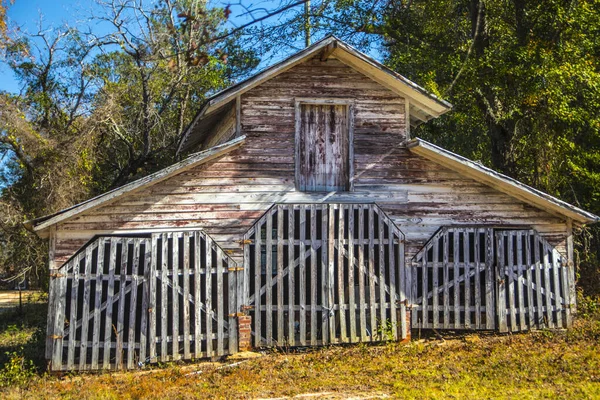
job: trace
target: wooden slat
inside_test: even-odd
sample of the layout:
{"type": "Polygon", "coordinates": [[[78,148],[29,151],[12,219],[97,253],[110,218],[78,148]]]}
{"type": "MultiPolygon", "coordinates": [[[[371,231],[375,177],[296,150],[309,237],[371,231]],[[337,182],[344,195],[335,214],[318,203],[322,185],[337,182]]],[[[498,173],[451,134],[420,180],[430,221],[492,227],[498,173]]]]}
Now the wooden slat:
{"type": "Polygon", "coordinates": [[[569,290],[569,280],[567,266],[567,260],[560,257],[560,254],[555,250],[556,257],[559,262],[559,266],[561,274],[561,293],[565,310],[565,319],[564,328],[570,328],[572,324],[572,319],[570,307],[569,290]]]}
{"type": "Polygon", "coordinates": [[[227,268],[237,268],[237,265],[231,260],[227,260],[227,256],[221,251],[223,257],[223,261],[227,262],[225,272],[227,273],[228,295],[228,305],[227,309],[228,321],[227,333],[228,349],[227,348],[228,354],[235,354],[238,350],[238,322],[236,314],[239,312],[239,308],[237,304],[237,295],[238,285],[237,280],[241,279],[242,275],[241,271],[235,271],[227,268]]]}
{"type": "Polygon", "coordinates": [[[549,258],[549,254],[550,250],[548,245],[543,241],[539,240],[542,244],[543,248],[543,258],[544,284],[543,288],[545,293],[545,306],[546,312],[545,314],[547,322],[549,328],[554,328],[555,326],[553,314],[553,308],[551,296],[551,290],[550,275],[551,263],[549,258]]]}
{"type": "Polygon", "coordinates": [[[543,303],[542,290],[543,286],[542,281],[543,261],[541,257],[539,240],[536,232],[533,238],[534,249],[535,267],[536,293],[536,298],[537,302],[536,309],[536,319],[537,327],[541,329],[545,328],[547,325],[544,318],[543,311],[543,303]]]}
{"type": "Polygon", "coordinates": [[[499,328],[501,332],[505,332],[508,330],[507,311],[505,297],[505,292],[510,283],[507,280],[506,269],[508,263],[504,261],[507,250],[505,247],[505,234],[501,233],[497,233],[497,255],[498,259],[497,264],[497,279],[498,283],[497,288],[498,288],[497,301],[499,328]]]}
{"type": "Polygon", "coordinates": [[[103,362],[102,369],[110,369],[111,360],[110,356],[112,329],[113,298],[114,294],[114,283],[116,260],[117,238],[110,238],[110,260],[108,266],[109,281],[108,281],[106,302],[108,305],[105,312],[106,317],[105,321],[104,330],[103,362]]]}
{"type": "Polygon", "coordinates": [[[64,324],[66,301],[67,277],[60,274],[52,279],[54,279],[55,309],[54,326],[53,331],[55,335],[53,338],[54,342],[52,350],[52,370],[61,370],[63,367],[63,348],[64,324]]]}
{"type": "Polygon", "coordinates": [[[161,318],[157,320],[160,324],[161,362],[165,362],[169,360],[168,355],[168,346],[167,342],[168,330],[167,322],[168,302],[168,257],[169,239],[172,239],[172,234],[161,234],[162,242],[162,249],[161,282],[161,312],[160,314],[161,318]]]}
{"type": "Polygon", "coordinates": [[[197,359],[204,356],[208,357],[208,353],[202,352],[202,306],[205,301],[202,297],[202,274],[207,274],[206,263],[202,263],[203,257],[205,261],[206,253],[202,254],[201,242],[203,241],[203,237],[200,232],[196,231],[194,234],[194,263],[193,267],[194,285],[194,357],[197,359]]]}
{"type": "MultiPolygon", "coordinates": [[[[121,369],[123,366],[123,349],[124,351],[123,342],[124,323],[125,305],[126,291],[125,291],[127,275],[129,240],[124,240],[121,255],[121,265],[120,284],[116,330],[117,336],[115,360],[115,365],[117,369],[121,369]]],[[[129,285],[133,285],[132,281],[129,285]]]]}
{"type": "Polygon", "coordinates": [[[389,264],[388,262],[389,276],[390,300],[390,317],[393,330],[393,340],[397,340],[397,306],[396,271],[397,269],[395,255],[395,243],[396,237],[393,226],[389,221],[388,223],[388,256],[389,264]]]}
{"type": "Polygon", "coordinates": [[[206,334],[206,356],[211,357],[214,355],[213,350],[213,315],[212,292],[213,265],[212,248],[212,241],[205,233],[203,236],[206,244],[204,258],[205,256],[205,314],[206,312],[205,318],[206,324],[205,328],[206,334]]]}
{"type": "Polygon", "coordinates": [[[78,301],[79,277],[79,269],[81,258],[81,254],[75,258],[72,263],[72,271],[73,277],[71,280],[70,306],[69,329],[67,347],[68,345],[67,356],[67,367],[69,370],[73,369],[74,365],[76,334],[77,309],[78,301]]]}
{"type": "MultiPolygon", "coordinates": [[[[494,234],[492,229],[487,228],[484,230],[485,234],[485,280],[486,310],[486,329],[496,329],[496,322],[495,318],[496,314],[496,306],[499,311],[500,309],[500,305],[495,306],[495,301],[494,290],[495,286],[494,281],[496,275],[493,271],[494,259],[494,234]]],[[[500,248],[496,250],[500,253],[500,248]]]]}
{"type": "Polygon", "coordinates": [[[127,348],[127,368],[132,370],[135,366],[134,357],[136,342],[135,338],[136,334],[136,330],[140,330],[136,322],[137,304],[137,295],[138,291],[137,289],[139,277],[140,253],[140,245],[141,239],[136,238],[132,240],[134,241],[133,252],[133,258],[131,278],[132,278],[131,283],[132,286],[130,302],[129,319],[127,348]]]}
{"type": "MultiPolygon", "coordinates": [[[[480,246],[485,245],[485,241],[482,243],[480,243],[480,231],[477,227],[474,231],[473,243],[474,249],[474,255],[473,260],[475,269],[474,282],[475,287],[473,293],[474,297],[475,315],[475,329],[482,329],[484,328],[481,321],[481,315],[482,311],[481,304],[482,297],[481,284],[481,277],[480,268],[481,264],[480,255],[480,246]]],[[[485,263],[484,266],[485,269],[485,263]]]]}
{"type": "Polygon", "coordinates": [[[272,331],[273,325],[273,312],[272,305],[273,307],[272,289],[273,285],[272,280],[272,266],[273,268],[272,253],[273,248],[272,239],[272,232],[273,228],[272,223],[273,215],[271,213],[266,222],[266,236],[265,240],[266,248],[266,264],[265,268],[266,286],[266,294],[265,298],[266,312],[265,321],[266,335],[266,342],[267,346],[273,346],[273,335],[272,331]]]}
{"type": "Polygon", "coordinates": [[[357,314],[355,294],[354,259],[354,233],[354,208],[352,205],[348,207],[348,248],[347,252],[348,262],[348,297],[350,325],[350,342],[353,343],[357,342],[356,321],[357,314]]]}
{"type": "Polygon", "coordinates": [[[521,231],[516,231],[515,235],[517,242],[516,250],[517,270],[517,277],[516,281],[517,287],[517,293],[519,305],[519,326],[520,330],[527,330],[526,319],[524,304],[524,291],[523,285],[525,284],[524,277],[523,259],[522,255],[523,249],[522,242],[523,236],[521,231]]]}
{"type": "MultiPolygon", "coordinates": [[[[289,266],[288,279],[288,301],[291,306],[295,305],[295,263],[292,261],[295,260],[294,242],[295,236],[295,218],[293,205],[288,205],[286,209],[288,217],[288,262],[289,266]]],[[[290,346],[295,346],[295,311],[290,309],[288,312],[288,341],[290,346]]]]}
{"type": "Polygon", "coordinates": [[[92,349],[91,369],[98,369],[98,364],[100,332],[100,306],[102,295],[102,278],[105,250],[105,238],[98,238],[98,252],[96,276],[95,296],[94,309],[93,326],[92,349]]]}
{"type": "MultiPolygon", "coordinates": [[[[191,359],[190,338],[190,321],[191,317],[189,295],[190,297],[190,232],[183,232],[183,275],[183,302],[182,307],[183,329],[184,360],[191,359]]],[[[230,297],[234,296],[235,291],[230,291],[230,297]]]]}
{"type": "Polygon", "coordinates": [[[143,239],[142,243],[144,246],[144,251],[143,255],[144,259],[143,263],[144,267],[144,273],[142,277],[142,294],[141,317],[140,323],[139,360],[142,363],[146,363],[147,357],[148,323],[149,291],[149,281],[151,276],[150,272],[151,268],[151,259],[152,255],[151,250],[151,239],[143,239]]]}
{"type": "Polygon", "coordinates": [[[157,301],[156,297],[157,291],[157,281],[158,277],[157,274],[158,270],[157,266],[158,262],[158,240],[161,235],[157,234],[153,234],[151,237],[151,257],[150,270],[148,274],[149,309],[149,362],[156,362],[157,332],[157,301]]]}
{"type": "Polygon", "coordinates": [[[337,269],[338,291],[338,299],[340,327],[340,340],[343,344],[347,342],[346,317],[344,306],[346,305],[344,292],[345,288],[344,277],[344,255],[343,255],[345,231],[345,206],[340,203],[338,210],[339,214],[338,223],[338,258],[337,269]]]}
{"type": "Polygon", "coordinates": [[[262,303],[262,299],[260,292],[262,285],[262,256],[261,258],[262,250],[261,225],[257,225],[261,222],[256,224],[255,235],[255,263],[254,261],[255,275],[254,277],[255,281],[254,291],[258,293],[255,297],[255,302],[253,322],[255,335],[254,340],[255,347],[260,347],[261,345],[262,330],[261,323],[261,314],[260,307],[262,303]]]}
{"type": "Polygon", "coordinates": [[[528,319],[528,323],[527,325],[529,329],[533,329],[536,327],[535,318],[534,298],[533,289],[533,276],[535,267],[535,263],[533,262],[531,241],[533,232],[531,231],[524,232],[525,246],[525,269],[527,273],[526,283],[527,289],[526,293],[527,297],[527,305],[528,311],[527,315],[528,319]]]}
{"type": "Polygon", "coordinates": [[[552,293],[554,295],[556,322],[556,328],[563,328],[563,320],[562,316],[563,310],[561,302],[562,302],[560,277],[560,263],[558,253],[555,249],[549,247],[549,252],[552,258],[551,264],[552,274],[554,285],[552,293]]]}
{"type": "Polygon", "coordinates": [[[386,308],[385,278],[385,266],[386,262],[385,257],[385,248],[383,243],[384,233],[384,228],[383,219],[379,214],[377,209],[375,209],[377,215],[378,223],[378,237],[380,241],[378,246],[379,254],[379,273],[378,277],[379,281],[379,291],[380,299],[379,303],[380,319],[380,327],[384,328],[387,321],[386,308]]]}
{"type": "Polygon", "coordinates": [[[172,233],[172,271],[171,280],[172,306],[172,352],[171,356],[173,360],[180,360],[179,322],[180,312],[179,291],[180,287],[179,282],[179,275],[181,268],[179,260],[180,244],[181,233],[172,233]]]}
{"type": "Polygon", "coordinates": [[[331,343],[335,343],[336,327],[335,315],[333,311],[335,303],[335,295],[334,291],[335,287],[335,240],[335,208],[333,205],[329,205],[328,212],[328,239],[327,243],[328,247],[327,254],[328,252],[327,281],[327,294],[328,298],[327,303],[330,310],[330,314],[328,319],[329,325],[329,338],[331,343]]]}
{"type": "MultiPolygon", "coordinates": [[[[311,261],[310,264],[311,281],[310,290],[311,306],[310,325],[311,327],[310,342],[313,346],[317,344],[317,277],[317,269],[318,261],[314,242],[310,246],[311,261]]],[[[316,213],[316,209],[314,204],[310,204],[310,237],[311,241],[317,241],[316,240],[317,228],[316,213]]]]}
{"type": "MultiPolygon", "coordinates": [[[[369,282],[369,305],[371,340],[376,340],[376,309],[375,284],[374,256],[375,252],[374,241],[375,237],[374,228],[374,212],[373,205],[369,205],[368,210],[368,260],[369,282]]],[[[417,313],[412,314],[416,317],[417,313]]],[[[416,282],[415,278],[414,282],[416,282]]]]}
{"type": "Polygon", "coordinates": [[[449,237],[448,230],[444,228],[442,239],[443,237],[443,309],[443,323],[442,327],[445,329],[450,329],[450,304],[449,281],[449,237]]]}
{"type": "MultiPolygon", "coordinates": [[[[433,290],[432,297],[432,307],[433,313],[432,326],[435,330],[440,328],[439,317],[439,294],[438,290],[439,284],[439,276],[438,278],[440,261],[439,258],[439,238],[434,237],[432,245],[432,260],[433,265],[432,272],[432,286],[433,290]]],[[[427,250],[423,255],[423,259],[426,260],[427,250]]]]}
{"type": "Polygon", "coordinates": [[[284,267],[283,263],[284,257],[283,251],[284,229],[284,210],[282,205],[277,205],[277,229],[276,233],[277,247],[276,245],[277,253],[277,275],[276,279],[277,297],[277,344],[280,346],[284,345],[284,296],[283,271],[284,267]]]}
{"type": "Polygon", "coordinates": [[[224,300],[224,274],[226,273],[225,262],[225,257],[221,249],[214,244],[211,239],[211,246],[214,246],[217,254],[217,264],[216,268],[217,280],[217,290],[216,294],[217,304],[217,355],[222,357],[225,353],[224,344],[224,321],[225,317],[224,300]]]}
{"type": "Polygon", "coordinates": [[[321,326],[322,344],[329,344],[329,329],[330,311],[331,306],[329,302],[328,289],[328,267],[329,263],[328,258],[328,253],[329,245],[327,241],[328,237],[329,215],[329,209],[328,205],[321,205],[321,239],[326,243],[320,247],[321,251],[321,259],[320,263],[321,277],[321,301],[322,311],[321,326]]]}
{"type": "MultiPolygon", "coordinates": [[[[81,341],[85,343],[80,347],[79,370],[84,370],[88,368],[87,357],[87,344],[89,341],[89,317],[91,298],[91,273],[93,252],[94,246],[90,244],[85,251],[85,272],[86,278],[84,281],[84,288],[81,332],[81,341]]],[[[97,240],[96,242],[96,249],[97,247],[97,240]]]]}
{"type": "Polygon", "coordinates": [[[460,262],[459,258],[460,254],[460,241],[459,243],[460,235],[460,230],[454,228],[453,233],[453,268],[454,272],[453,277],[454,284],[453,288],[454,306],[454,325],[455,329],[460,329],[462,326],[461,322],[460,305],[460,283],[459,283],[461,274],[460,273],[460,262]]]}
{"type": "Polygon", "coordinates": [[[465,309],[464,316],[464,329],[471,329],[471,312],[472,308],[471,303],[471,288],[470,269],[472,262],[470,255],[471,244],[470,239],[470,234],[471,230],[467,229],[462,229],[461,232],[463,236],[463,262],[464,270],[463,268],[464,284],[464,305],[465,309]]]}
{"type": "Polygon", "coordinates": [[[364,215],[364,205],[359,205],[358,210],[359,215],[358,222],[359,231],[358,234],[359,243],[358,248],[358,256],[359,272],[358,276],[359,296],[359,302],[360,340],[364,342],[368,340],[366,317],[366,312],[365,308],[366,304],[365,299],[365,272],[368,272],[365,265],[364,254],[364,235],[365,231],[364,226],[365,222],[364,215]]]}

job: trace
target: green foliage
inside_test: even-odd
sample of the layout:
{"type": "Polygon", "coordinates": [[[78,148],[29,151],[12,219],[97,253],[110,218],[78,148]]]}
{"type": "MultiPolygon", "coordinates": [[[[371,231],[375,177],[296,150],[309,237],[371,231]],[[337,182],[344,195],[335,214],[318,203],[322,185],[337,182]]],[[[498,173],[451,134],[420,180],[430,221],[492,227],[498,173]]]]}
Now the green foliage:
{"type": "Polygon", "coordinates": [[[4,387],[13,386],[22,387],[27,385],[35,375],[36,371],[32,361],[30,360],[26,360],[22,353],[22,348],[20,352],[16,352],[6,353],[9,359],[7,363],[4,364],[3,369],[0,370],[0,387],[4,387]]]}
{"type": "Polygon", "coordinates": [[[396,326],[391,320],[387,319],[384,321],[378,320],[377,327],[377,336],[383,341],[390,342],[394,340],[395,333],[396,329],[396,326]]]}

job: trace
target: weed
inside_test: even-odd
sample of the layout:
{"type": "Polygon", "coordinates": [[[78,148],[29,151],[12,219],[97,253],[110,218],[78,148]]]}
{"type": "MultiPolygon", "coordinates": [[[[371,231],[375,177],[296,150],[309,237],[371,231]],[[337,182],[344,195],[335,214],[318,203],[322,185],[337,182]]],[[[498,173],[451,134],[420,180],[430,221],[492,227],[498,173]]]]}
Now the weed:
{"type": "Polygon", "coordinates": [[[20,388],[26,386],[36,374],[36,369],[32,361],[26,359],[23,355],[23,349],[21,346],[20,351],[11,352],[7,352],[8,360],[0,371],[0,387],[16,386],[20,388]]]}
{"type": "Polygon", "coordinates": [[[394,339],[396,327],[394,323],[393,324],[391,320],[387,319],[384,321],[378,320],[377,334],[382,341],[393,341],[394,339]]]}

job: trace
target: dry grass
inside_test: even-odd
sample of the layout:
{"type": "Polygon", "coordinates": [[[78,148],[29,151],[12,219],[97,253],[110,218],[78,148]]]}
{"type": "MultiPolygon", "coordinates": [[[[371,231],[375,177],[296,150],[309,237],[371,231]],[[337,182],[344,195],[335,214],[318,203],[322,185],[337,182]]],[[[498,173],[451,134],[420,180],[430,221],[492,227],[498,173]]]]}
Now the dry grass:
{"type": "Polygon", "coordinates": [[[7,398],[74,398],[81,399],[112,398],[116,399],[141,398],[272,398],[306,394],[305,398],[380,398],[388,396],[399,398],[600,398],[600,322],[595,320],[580,320],[574,329],[566,333],[541,332],[509,336],[466,336],[445,340],[418,341],[407,345],[362,346],[325,348],[302,354],[270,354],[229,367],[222,368],[234,362],[175,365],[138,372],[51,376],[37,376],[22,388],[9,387],[1,394],[7,398]]]}

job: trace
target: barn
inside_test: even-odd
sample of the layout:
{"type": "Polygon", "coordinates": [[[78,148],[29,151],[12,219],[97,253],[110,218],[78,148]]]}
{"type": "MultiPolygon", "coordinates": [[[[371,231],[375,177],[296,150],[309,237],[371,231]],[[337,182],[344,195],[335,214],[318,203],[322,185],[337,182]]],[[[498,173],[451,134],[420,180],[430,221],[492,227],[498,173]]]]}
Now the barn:
{"type": "Polygon", "coordinates": [[[134,368],[151,362],[225,356],[245,349],[278,346],[310,346],[409,339],[411,329],[516,331],[568,327],[576,310],[573,253],[573,229],[598,221],[598,217],[410,134],[413,128],[451,110],[451,105],[331,35],[279,63],[215,95],[205,103],[181,139],[178,151],[181,161],[155,173],[60,212],[27,222],[31,229],[49,241],[50,277],[47,356],[53,371],[134,368]]]}

